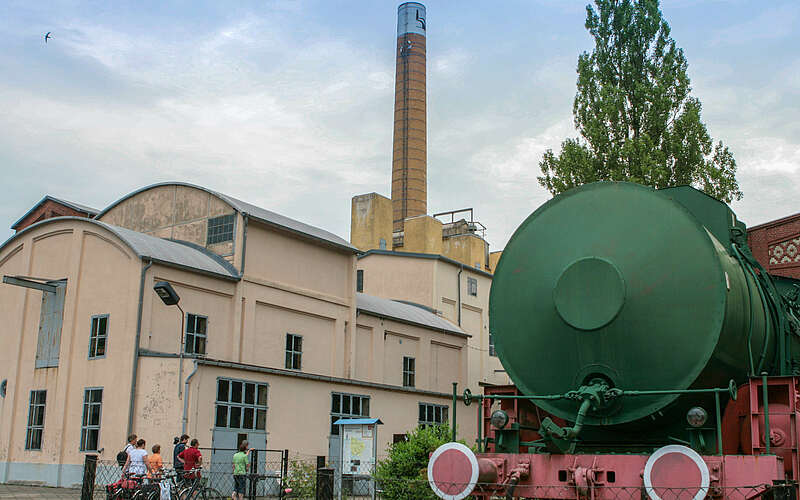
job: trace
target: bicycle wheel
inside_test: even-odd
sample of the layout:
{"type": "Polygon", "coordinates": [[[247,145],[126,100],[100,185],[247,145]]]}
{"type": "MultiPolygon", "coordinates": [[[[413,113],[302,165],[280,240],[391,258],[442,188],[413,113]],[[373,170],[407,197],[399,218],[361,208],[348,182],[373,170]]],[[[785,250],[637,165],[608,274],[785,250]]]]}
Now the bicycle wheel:
{"type": "Polygon", "coordinates": [[[228,495],[224,495],[220,492],[214,488],[209,488],[203,489],[203,498],[207,500],[219,500],[229,498],[228,495]]]}

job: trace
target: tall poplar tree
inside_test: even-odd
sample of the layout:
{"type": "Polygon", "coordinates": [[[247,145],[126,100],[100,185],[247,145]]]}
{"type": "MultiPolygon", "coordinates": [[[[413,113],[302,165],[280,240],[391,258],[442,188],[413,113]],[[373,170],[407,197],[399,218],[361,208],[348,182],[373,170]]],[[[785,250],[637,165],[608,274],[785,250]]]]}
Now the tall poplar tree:
{"type": "Polygon", "coordinates": [[[726,202],[743,197],[735,177],[737,167],[733,155],[721,141],[714,143],[700,117],[701,102],[692,96],[684,53],[670,36],[670,29],[659,8],[659,0],[595,0],[596,9],[588,5],[585,26],[595,40],[594,51],[579,55],[577,89],[573,110],[575,126],[582,137],[564,140],[558,157],[549,149],[539,163],[543,174],[538,182],[554,195],[581,184],[603,180],[625,180],[659,188],[688,184],[726,202]]]}

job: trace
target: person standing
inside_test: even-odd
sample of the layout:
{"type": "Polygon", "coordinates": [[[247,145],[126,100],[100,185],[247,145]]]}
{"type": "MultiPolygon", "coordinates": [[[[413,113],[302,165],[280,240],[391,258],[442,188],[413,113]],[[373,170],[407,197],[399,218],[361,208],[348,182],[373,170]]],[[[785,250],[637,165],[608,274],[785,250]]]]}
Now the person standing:
{"type": "Polygon", "coordinates": [[[246,491],[246,476],[249,463],[249,455],[252,449],[248,447],[248,442],[245,440],[240,444],[238,452],[233,455],[232,463],[233,467],[234,487],[233,500],[237,500],[237,495],[239,500],[244,500],[244,496],[246,491]]]}
{"type": "Polygon", "coordinates": [[[193,469],[199,469],[202,464],[202,455],[198,448],[199,441],[195,438],[190,441],[190,446],[178,454],[178,459],[183,465],[185,479],[192,479],[201,477],[199,471],[193,469]]]}
{"type": "Polygon", "coordinates": [[[122,451],[117,454],[117,461],[119,466],[124,468],[129,456],[130,452],[136,448],[137,436],[136,434],[130,434],[127,439],[127,444],[122,451]]]}
{"type": "Polygon", "coordinates": [[[150,473],[149,472],[148,477],[157,479],[161,477],[161,473],[163,468],[163,462],[162,458],[160,454],[160,449],[161,449],[159,444],[155,444],[152,448],[152,454],[148,457],[148,461],[150,473]]]}
{"type": "Polygon", "coordinates": [[[182,478],[183,466],[183,462],[179,460],[178,455],[185,450],[189,437],[187,434],[183,434],[175,445],[173,451],[173,465],[179,478],[182,478]]]}
{"type": "Polygon", "coordinates": [[[149,464],[147,460],[147,453],[145,447],[146,443],[144,439],[139,439],[136,443],[136,448],[130,451],[128,455],[128,459],[123,469],[123,473],[127,472],[132,475],[143,476],[149,472],[149,464]]]}

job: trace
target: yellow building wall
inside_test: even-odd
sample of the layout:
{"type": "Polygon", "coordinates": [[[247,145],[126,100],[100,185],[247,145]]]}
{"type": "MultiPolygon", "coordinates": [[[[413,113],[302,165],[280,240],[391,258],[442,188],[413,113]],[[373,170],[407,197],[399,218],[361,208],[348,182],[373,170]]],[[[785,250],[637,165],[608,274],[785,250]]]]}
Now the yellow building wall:
{"type": "Polygon", "coordinates": [[[407,252],[435,254],[437,255],[442,254],[443,249],[442,232],[442,223],[438,220],[430,216],[425,215],[406,219],[404,223],[404,234],[402,251],[407,252]]]}
{"type": "Polygon", "coordinates": [[[468,266],[477,268],[486,271],[486,257],[488,248],[488,244],[483,239],[476,235],[472,234],[464,234],[445,238],[442,247],[442,255],[462,263],[468,266]]]}
{"type": "Polygon", "coordinates": [[[392,203],[390,199],[375,193],[370,193],[354,196],[351,202],[351,231],[350,244],[363,251],[374,249],[392,249],[392,203]]]}
{"type": "Polygon", "coordinates": [[[490,271],[488,272],[494,273],[496,269],[503,252],[502,250],[500,251],[490,252],[489,257],[489,263],[490,271]]]}

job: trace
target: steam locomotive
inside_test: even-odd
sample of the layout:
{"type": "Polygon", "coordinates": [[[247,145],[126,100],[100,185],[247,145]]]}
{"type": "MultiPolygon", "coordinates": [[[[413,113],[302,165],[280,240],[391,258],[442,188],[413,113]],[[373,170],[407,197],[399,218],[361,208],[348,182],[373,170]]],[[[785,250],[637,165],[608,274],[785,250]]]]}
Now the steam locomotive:
{"type": "Polygon", "coordinates": [[[478,452],[454,442],[435,450],[428,465],[428,481],[438,497],[458,500],[470,495],[476,498],[605,499],[698,500],[706,497],[747,499],[759,497],[796,498],[800,467],[798,459],[800,408],[800,281],[769,275],[752,255],[746,243],[746,228],[726,204],[688,186],[656,190],[629,182],[604,182],[585,185],[556,196],[527,217],[508,243],[494,275],[490,301],[490,326],[497,354],[515,386],[486,387],[482,395],[464,394],[464,404],[477,404],[479,424],[478,452]]]}

